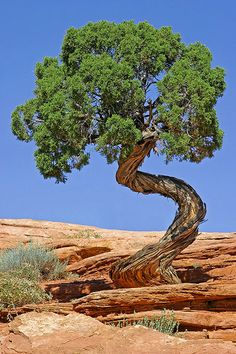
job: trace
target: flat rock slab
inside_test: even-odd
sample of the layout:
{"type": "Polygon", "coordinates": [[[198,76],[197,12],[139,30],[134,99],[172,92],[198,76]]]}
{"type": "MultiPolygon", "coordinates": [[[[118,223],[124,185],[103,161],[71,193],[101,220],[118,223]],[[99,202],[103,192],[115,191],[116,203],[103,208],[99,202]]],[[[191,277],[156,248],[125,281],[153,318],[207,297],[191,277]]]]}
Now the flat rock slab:
{"type": "Polygon", "coordinates": [[[187,307],[191,309],[205,310],[205,309],[213,311],[217,309],[222,311],[224,307],[229,307],[236,310],[236,283],[223,284],[214,282],[213,283],[191,284],[162,285],[155,287],[149,287],[125,289],[118,289],[96,292],[77,300],[73,301],[75,311],[94,317],[101,315],[107,315],[111,313],[130,313],[164,308],[178,310],[187,307]]]}
{"type": "MultiPolygon", "coordinates": [[[[208,331],[217,330],[217,333],[229,333],[225,330],[236,330],[236,312],[224,312],[196,311],[188,309],[180,310],[174,311],[175,320],[180,324],[179,331],[191,330],[191,332],[198,331],[206,330],[208,331]]],[[[126,322],[131,323],[145,318],[149,319],[160,318],[164,314],[163,310],[154,310],[152,311],[136,312],[132,314],[112,314],[105,316],[98,316],[97,319],[104,323],[112,323],[116,324],[120,322],[126,322]]],[[[166,311],[166,315],[170,316],[172,312],[166,311]]],[[[236,342],[236,331],[233,331],[234,335],[236,342]]]]}
{"type": "Polygon", "coordinates": [[[81,314],[72,314],[67,316],[63,316],[50,313],[36,313],[32,312],[27,314],[21,315],[9,325],[9,332],[4,334],[0,339],[0,352],[6,354],[20,353],[29,354],[63,354],[79,353],[108,354],[154,354],[158,353],[169,354],[214,354],[218,352],[222,354],[232,354],[236,353],[236,347],[232,342],[215,340],[202,339],[194,340],[195,339],[187,340],[164,334],[157,331],[140,326],[134,327],[119,328],[107,326],[92,318],[81,314]]]}
{"type": "MultiPolygon", "coordinates": [[[[12,312],[25,313],[25,317],[17,316],[25,323],[32,316],[39,316],[32,328],[46,328],[53,320],[57,323],[55,331],[51,333],[42,332],[44,336],[34,336],[19,329],[18,324],[7,334],[0,328],[0,341],[4,344],[4,353],[15,353],[17,348],[24,348],[20,353],[60,353],[60,347],[63,353],[133,353],[157,353],[156,348],[161,348],[161,353],[216,353],[218,349],[223,353],[234,353],[231,341],[235,341],[236,287],[236,233],[201,233],[193,243],[172,262],[183,284],[131,289],[116,289],[109,276],[109,271],[112,264],[133,254],[146,245],[158,242],[165,232],[140,232],[102,229],[91,226],[29,220],[0,219],[0,250],[11,248],[33,241],[54,249],[59,259],[68,263],[67,271],[75,274],[77,278],[49,282],[41,284],[47,291],[52,293],[55,302],[36,305],[27,305],[12,312]],[[68,322],[82,321],[84,314],[97,318],[103,322],[116,321],[125,317],[131,318],[136,310],[136,319],[160,313],[163,308],[175,309],[175,318],[180,322],[180,328],[190,330],[181,334],[183,338],[168,338],[154,331],[136,327],[122,328],[100,327],[91,335],[80,336],[79,331],[71,331],[70,326],[65,330],[64,322],[54,317],[46,318],[44,314],[34,314],[32,310],[47,311],[47,315],[63,314],[68,322]],[[97,346],[92,342],[95,337],[97,346]],[[188,340],[188,346],[184,338],[188,340]]],[[[4,321],[9,311],[1,311],[0,315],[4,321]]]]}
{"type": "MultiPolygon", "coordinates": [[[[33,241],[53,248],[60,259],[68,262],[68,271],[77,273],[84,278],[96,278],[107,275],[112,264],[118,260],[127,257],[148,244],[156,243],[163,236],[164,232],[151,231],[152,232],[142,231],[142,232],[118,230],[111,230],[103,229],[91,226],[59,223],[60,222],[37,221],[25,219],[0,219],[0,249],[5,249],[15,247],[21,243],[26,244],[33,241]]],[[[173,264],[180,278],[184,282],[192,282],[197,283],[215,280],[227,281],[235,279],[236,273],[236,233],[201,233],[197,238],[195,242],[186,249],[174,260],[173,264]]]]}

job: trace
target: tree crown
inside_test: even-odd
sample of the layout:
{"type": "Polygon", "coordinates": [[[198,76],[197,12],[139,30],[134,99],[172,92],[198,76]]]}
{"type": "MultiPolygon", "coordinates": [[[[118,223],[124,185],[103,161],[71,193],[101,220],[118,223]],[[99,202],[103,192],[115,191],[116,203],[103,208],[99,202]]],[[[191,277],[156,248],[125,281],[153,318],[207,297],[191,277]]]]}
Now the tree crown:
{"type": "Polygon", "coordinates": [[[70,28],[65,36],[59,58],[45,57],[42,63],[38,63],[35,70],[36,80],[35,97],[16,108],[12,115],[12,131],[19,139],[26,141],[34,140],[37,146],[35,153],[36,165],[45,178],[55,177],[58,182],[66,180],[66,175],[74,168],[79,169],[88,163],[90,157],[86,148],[88,144],[95,144],[97,151],[106,156],[108,163],[126,158],[136,144],[149,132],[155,132],[159,151],[169,161],[174,158],[196,162],[200,162],[204,157],[212,157],[215,150],[221,147],[223,134],[219,127],[214,107],[218,97],[222,96],[225,86],[223,69],[219,67],[211,68],[212,53],[203,45],[199,43],[187,45],[181,42],[180,34],[174,34],[170,27],[155,28],[146,22],[136,23],[129,21],[118,24],[105,21],[90,23],[79,29],[70,28]]]}

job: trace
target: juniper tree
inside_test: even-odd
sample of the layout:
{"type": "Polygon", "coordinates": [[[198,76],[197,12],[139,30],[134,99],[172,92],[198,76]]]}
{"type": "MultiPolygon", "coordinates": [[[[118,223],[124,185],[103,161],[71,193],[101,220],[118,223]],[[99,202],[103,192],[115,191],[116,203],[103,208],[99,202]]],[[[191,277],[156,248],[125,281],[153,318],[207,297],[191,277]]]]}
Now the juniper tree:
{"type": "Polygon", "coordinates": [[[212,55],[208,48],[199,42],[185,46],[179,34],[174,34],[170,27],[155,28],[146,22],[136,23],[129,21],[118,24],[105,21],[90,23],[79,29],[70,28],[65,36],[59,57],[53,58],[47,57],[35,66],[36,86],[33,98],[16,108],[12,115],[12,131],[19,139],[28,142],[33,140],[37,147],[35,154],[36,166],[45,178],[55,178],[57,182],[65,182],[68,174],[74,169],[80,169],[89,163],[88,145],[93,144],[98,152],[105,156],[108,163],[118,162],[117,182],[136,192],[147,194],[157,193],[173,199],[179,206],[174,220],[160,241],[156,244],[148,245],[131,257],[117,262],[111,268],[110,275],[117,286],[132,287],[155,284],[162,282],[175,283],[181,282],[171,265],[173,259],[186,247],[194,241],[198,233],[198,227],[204,218],[206,211],[205,205],[194,189],[182,180],[172,177],[148,174],[137,170],[144,160],[152,151],[165,156],[166,162],[175,159],[181,161],[185,160],[198,163],[207,157],[211,158],[215,150],[221,147],[223,134],[219,126],[214,106],[224,90],[225,86],[223,69],[219,67],[211,68],[212,55]]]}

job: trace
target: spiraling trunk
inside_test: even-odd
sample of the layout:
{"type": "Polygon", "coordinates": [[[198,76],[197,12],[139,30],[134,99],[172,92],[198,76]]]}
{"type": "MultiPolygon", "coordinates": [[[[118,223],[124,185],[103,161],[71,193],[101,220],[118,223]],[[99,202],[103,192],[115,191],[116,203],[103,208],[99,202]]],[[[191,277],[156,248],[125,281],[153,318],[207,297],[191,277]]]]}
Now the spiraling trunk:
{"type": "Polygon", "coordinates": [[[111,278],[117,287],[136,287],[160,284],[161,283],[179,283],[181,282],[171,264],[174,258],[184,249],[194,241],[198,233],[198,227],[204,218],[206,213],[206,208],[200,197],[193,188],[182,180],[172,177],[160,175],[155,175],[143,172],[137,171],[144,159],[154,147],[156,142],[152,140],[147,140],[134,148],[128,159],[120,163],[116,176],[117,182],[127,187],[136,192],[147,194],[157,193],[173,199],[178,205],[178,209],[175,217],[165,234],[158,243],[148,245],[129,258],[119,261],[112,266],[110,273],[111,278]]]}

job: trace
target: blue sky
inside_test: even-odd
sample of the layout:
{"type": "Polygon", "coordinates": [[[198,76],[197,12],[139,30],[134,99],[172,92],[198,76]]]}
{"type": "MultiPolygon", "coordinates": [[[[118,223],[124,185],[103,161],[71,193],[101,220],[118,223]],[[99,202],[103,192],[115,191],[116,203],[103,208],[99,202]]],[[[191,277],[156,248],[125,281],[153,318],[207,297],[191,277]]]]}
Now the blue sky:
{"type": "Polygon", "coordinates": [[[42,220],[61,221],[111,228],[137,230],[165,230],[174,218],[176,207],[172,201],[157,195],[147,196],[134,193],[116,183],[115,178],[116,164],[107,165],[105,159],[93,152],[90,164],[81,171],[72,173],[65,184],[55,184],[53,180],[44,180],[35,167],[33,157],[34,145],[20,142],[12,135],[10,128],[11,113],[17,105],[32,97],[34,86],[34,65],[45,56],[58,56],[65,31],[71,26],[80,27],[91,21],[107,20],[117,22],[132,19],[136,22],[146,20],[156,27],[167,25],[172,27],[174,31],[180,33],[185,43],[201,42],[208,46],[213,54],[213,66],[223,66],[226,71],[227,90],[216,106],[220,124],[225,133],[222,151],[217,151],[213,159],[206,159],[200,164],[173,162],[166,166],[160,157],[150,157],[142,167],[144,171],[169,175],[183,179],[195,188],[208,206],[207,221],[201,225],[201,231],[236,231],[236,214],[235,210],[236,192],[235,182],[236,168],[236,121],[235,116],[236,90],[236,43],[235,38],[236,2],[232,0],[221,1],[217,0],[129,0],[102,0],[98,1],[94,0],[7,0],[0,3],[0,84],[0,164],[1,168],[0,183],[0,218],[29,218],[42,220]]]}

